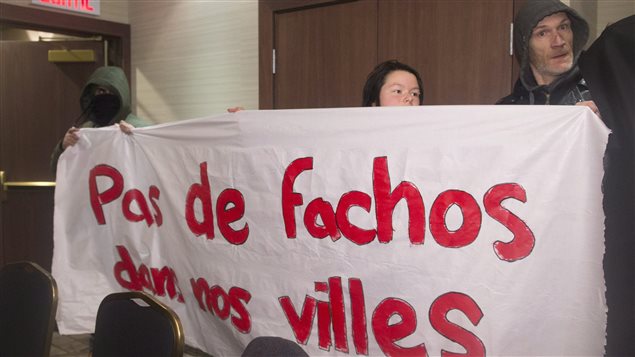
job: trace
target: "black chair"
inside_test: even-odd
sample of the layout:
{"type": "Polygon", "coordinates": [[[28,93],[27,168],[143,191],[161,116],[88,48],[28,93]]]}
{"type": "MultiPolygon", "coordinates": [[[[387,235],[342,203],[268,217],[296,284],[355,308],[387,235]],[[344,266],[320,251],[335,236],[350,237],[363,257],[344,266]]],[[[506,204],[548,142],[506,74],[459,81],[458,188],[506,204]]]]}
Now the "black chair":
{"type": "Polygon", "coordinates": [[[150,356],[154,357],[165,356],[182,356],[184,345],[183,329],[179,318],[171,309],[153,297],[143,292],[123,292],[110,294],[104,298],[100,304],[97,315],[93,344],[92,356],[97,357],[106,356],[131,357],[150,356]]]}
{"type": "Polygon", "coordinates": [[[280,337],[268,336],[254,338],[248,345],[240,357],[307,357],[309,356],[297,343],[280,337]]]}
{"type": "Polygon", "coordinates": [[[0,271],[0,356],[49,356],[53,330],[55,325],[55,317],[57,306],[57,287],[53,277],[36,263],[24,261],[5,265],[0,271]]]}

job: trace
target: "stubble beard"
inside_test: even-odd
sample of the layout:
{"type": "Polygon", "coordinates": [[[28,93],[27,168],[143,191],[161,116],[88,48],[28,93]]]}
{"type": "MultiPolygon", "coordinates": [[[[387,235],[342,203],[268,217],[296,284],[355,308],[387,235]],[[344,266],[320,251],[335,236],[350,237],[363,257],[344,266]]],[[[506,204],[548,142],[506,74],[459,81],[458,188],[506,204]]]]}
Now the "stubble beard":
{"type": "Polygon", "coordinates": [[[553,59],[538,58],[532,50],[529,50],[529,56],[530,66],[534,74],[534,76],[538,84],[545,81],[547,85],[557,78],[570,70],[573,66],[573,60],[571,52],[568,52],[568,58],[566,62],[562,63],[558,61],[554,61],[553,59]],[[543,80],[539,80],[536,75],[540,75],[543,80]],[[557,63],[549,63],[553,61],[557,63]]]}

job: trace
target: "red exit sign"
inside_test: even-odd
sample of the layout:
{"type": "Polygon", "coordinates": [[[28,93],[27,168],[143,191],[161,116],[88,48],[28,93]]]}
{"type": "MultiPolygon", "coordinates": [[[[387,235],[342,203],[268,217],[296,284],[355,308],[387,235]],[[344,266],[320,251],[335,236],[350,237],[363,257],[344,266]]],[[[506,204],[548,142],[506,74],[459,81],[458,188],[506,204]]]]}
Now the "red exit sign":
{"type": "Polygon", "coordinates": [[[100,0],[32,0],[33,4],[45,6],[65,11],[76,12],[94,15],[98,16],[100,13],[100,0]]]}

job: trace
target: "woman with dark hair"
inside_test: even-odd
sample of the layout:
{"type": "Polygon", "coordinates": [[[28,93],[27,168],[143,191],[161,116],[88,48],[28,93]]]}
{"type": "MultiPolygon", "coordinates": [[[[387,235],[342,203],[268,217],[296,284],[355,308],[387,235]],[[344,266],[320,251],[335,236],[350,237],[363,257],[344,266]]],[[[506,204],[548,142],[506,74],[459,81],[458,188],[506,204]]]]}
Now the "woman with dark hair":
{"type": "Polygon", "coordinates": [[[395,60],[389,60],[378,64],[369,75],[363,89],[363,101],[362,106],[366,107],[373,106],[409,106],[422,105],[423,101],[423,86],[421,78],[418,72],[411,67],[395,60]]]}

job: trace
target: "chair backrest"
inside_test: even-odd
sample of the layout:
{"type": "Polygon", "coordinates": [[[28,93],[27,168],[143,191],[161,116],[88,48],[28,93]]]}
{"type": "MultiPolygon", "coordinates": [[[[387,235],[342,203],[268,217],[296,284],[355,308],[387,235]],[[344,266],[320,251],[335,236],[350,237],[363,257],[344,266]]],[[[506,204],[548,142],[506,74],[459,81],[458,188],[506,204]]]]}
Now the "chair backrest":
{"type": "Polygon", "coordinates": [[[123,292],[108,295],[101,302],[97,313],[92,355],[96,357],[105,356],[151,356],[155,357],[164,356],[183,356],[184,339],[182,326],[180,320],[174,311],[153,297],[143,292],[123,292]]]}
{"type": "Polygon", "coordinates": [[[53,330],[55,325],[55,316],[57,308],[57,287],[53,277],[36,263],[24,261],[5,265],[0,271],[0,356],[49,356],[53,330]]]}
{"type": "Polygon", "coordinates": [[[254,339],[248,344],[241,356],[242,357],[307,357],[309,356],[297,343],[280,337],[268,336],[262,336],[254,339]]]}

